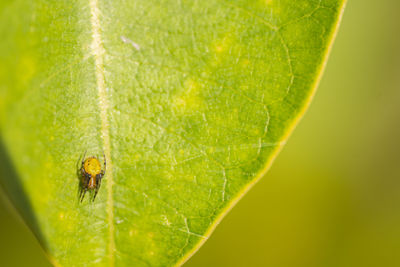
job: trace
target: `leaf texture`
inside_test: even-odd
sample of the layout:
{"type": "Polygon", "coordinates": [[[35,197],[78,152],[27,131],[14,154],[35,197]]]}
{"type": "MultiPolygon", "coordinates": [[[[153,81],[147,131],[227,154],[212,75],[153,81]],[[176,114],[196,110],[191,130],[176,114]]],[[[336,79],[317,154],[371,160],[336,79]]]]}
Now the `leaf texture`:
{"type": "Polygon", "coordinates": [[[310,102],[329,52],[344,5],[344,0],[233,0],[160,0],[122,0],[36,1],[11,0],[0,2],[0,91],[1,181],[10,197],[57,266],[161,266],[180,265],[207,239],[212,230],[231,207],[265,172],[310,102]],[[81,204],[78,199],[80,161],[84,151],[102,159],[103,152],[107,160],[107,169],[97,199],[92,203],[87,196],[81,204]]]}

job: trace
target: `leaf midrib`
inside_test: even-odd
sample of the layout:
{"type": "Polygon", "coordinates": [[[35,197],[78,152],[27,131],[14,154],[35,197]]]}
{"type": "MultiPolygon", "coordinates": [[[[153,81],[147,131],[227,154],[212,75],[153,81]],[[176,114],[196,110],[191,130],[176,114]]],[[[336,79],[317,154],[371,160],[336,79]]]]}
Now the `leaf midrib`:
{"type": "Polygon", "coordinates": [[[91,49],[95,62],[95,72],[99,101],[99,105],[101,124],[101,135],[103,142],[103,149],[107,163],[107,217],[109,234],[108,246],[109,266],[114,266],[114,253],[115,249],[114,230],[113,192],[112,190],[113,184],[113,167],[111,157],[111,151],[109,129],[109,123],[107,114],[108,108],[108,101],[105,83],[105,78],[103,57],[105,52],[101,36],[100,13],[98,5],[98,0],[89,0],[91,16],[91,21],[92,38],[91,49]]]}

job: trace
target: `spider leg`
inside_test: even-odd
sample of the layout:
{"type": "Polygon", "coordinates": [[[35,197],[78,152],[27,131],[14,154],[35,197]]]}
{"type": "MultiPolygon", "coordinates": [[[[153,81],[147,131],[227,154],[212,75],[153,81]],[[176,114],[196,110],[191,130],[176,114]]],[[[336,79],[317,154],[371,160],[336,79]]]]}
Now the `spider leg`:
{"type": "Polygon", "coordinates": [[[104,165],[104,170],[102,170],[102,171],[103,176],[106,171],[106,158],[104,153],[103,151],[104,165]]]}
{"type": "Polygon", "coordinates": [[[95,199],[101,184],[101,180],[103,175],[101,174],[99,175],[97,175],[96,178],[96,186],[94,196],[92,201],[96,200],[95,199]]]}
{"type": "Polygon", "coordinates": [[[87,187],[85,187],[85,188],[81,190],[80,202],[82,202],[87,191],[87,187]]]}
{"type": "Polygon", "coordinates": [[[81,161],[82,167],[83,169],[84,161],[86,156],[86,152],[88,151],[85,150],[84,154],[81,161]]]}
{"type": "Polygon", "coordinates": [[[82,177],[84,180],[83,182],[82,180],[81,186],[80,201],[82,202],[86,193],[86,192],[88,189],[88,185],[90,178],[90,176],[83,173],[82,177]]]}

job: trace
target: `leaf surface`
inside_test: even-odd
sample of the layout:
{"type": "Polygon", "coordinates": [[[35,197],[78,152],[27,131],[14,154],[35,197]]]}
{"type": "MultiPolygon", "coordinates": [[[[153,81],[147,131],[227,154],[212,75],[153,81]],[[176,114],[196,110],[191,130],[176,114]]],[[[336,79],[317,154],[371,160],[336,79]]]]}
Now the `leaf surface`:
{"type": "Polygon", "coordinates": [[[11,0],[0,2],[0,135],[1,181],[12,200],[48,252],[54,264],[61,266],[165,266],[182,264],[208,237],[215,226],[240,197],[263,175],[308,105],[320,76],[344,6],[344,0],[246,0],[191,0],[137,0],[33,1],[11,0]],[[81,204],[78,199],[80,159],[85,153],[107,159],[107,169],[97,199],[91,203],[89,193],[81,204]]]}

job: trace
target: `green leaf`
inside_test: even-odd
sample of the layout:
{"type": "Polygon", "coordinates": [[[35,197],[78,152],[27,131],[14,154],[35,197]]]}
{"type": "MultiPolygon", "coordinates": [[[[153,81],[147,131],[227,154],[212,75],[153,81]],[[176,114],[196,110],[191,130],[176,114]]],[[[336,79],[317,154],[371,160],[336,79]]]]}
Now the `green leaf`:
{"type": "Polygon", "coordinates": [[[56,266],[165,266],[181,264],[201,246],[224,215],[253,184],[264,174],[308,105],[318,82],[344,6],[344,0],[234,0],[208,0],[116,1],[89,0],[83,1],[9,0],[0,2],[0,151],[1,181],[10,197],[38,238],[56,266]],[[92,202],[93,193],[79,203],[79,177],[80,159],[85,151],[102,159],[104,153],[107,160],[107,169],[97,198],[92,202]]]}

